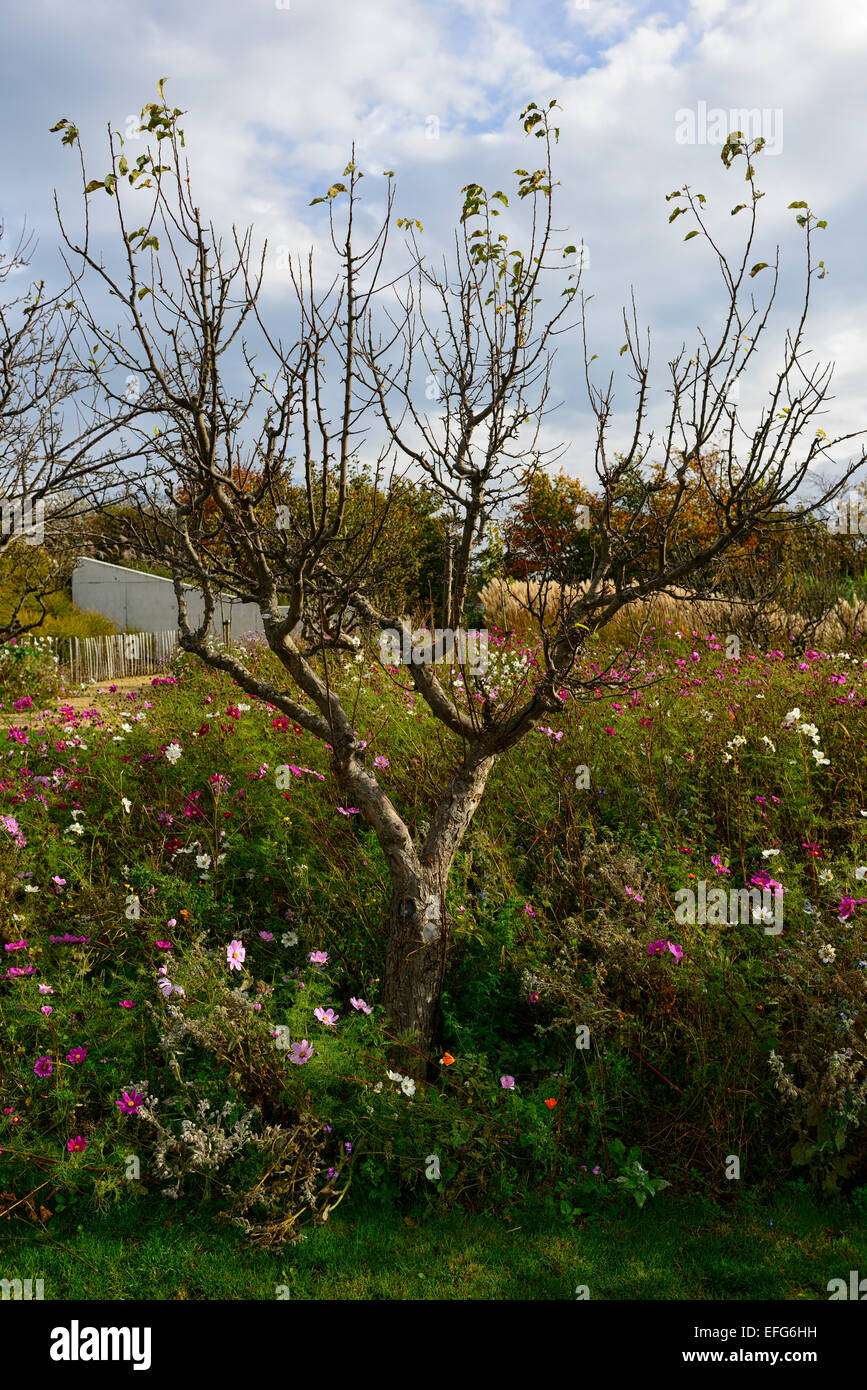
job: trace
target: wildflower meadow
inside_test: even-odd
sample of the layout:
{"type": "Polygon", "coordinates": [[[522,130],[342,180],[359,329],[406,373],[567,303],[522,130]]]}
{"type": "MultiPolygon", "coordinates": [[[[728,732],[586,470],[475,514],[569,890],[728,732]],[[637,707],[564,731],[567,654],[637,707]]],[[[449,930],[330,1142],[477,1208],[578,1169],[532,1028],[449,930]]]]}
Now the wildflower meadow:
{"type": "MultiPolygon", "coordinates": [[[[3,830],[2,1185],[62,1223],[125,1222],[152,1208],[205,1211],[217,1234],[229,1222],[254,1248],[293,1249],[339,1207],[343,1219],[438,1227],[460,1214],[501,1230],[535,1220],[578,1253],[580,1232],[638,1220],[667,1224],[699,1206],[709,1220],[776,1220],[783,1245],[786,1217],[831,1202],[856,1245],[867,1202],[863,999],[867,972],[867,795],[862,764],[850,753],[867,721],[867,658],[855,652],[774,652],[727,660],[721,641],[668,625],[647,635],[607,691],[581,703],[565,698],[558,716],[500,768],[461,852],[449,889],[450,954],[438,1045],[423,1081],[389,1065],[394,1035],[382,1005],[383,854],[356,809],[339,803],[325,745],[187,656],[127,693],[98,688],[88,709],[37,692],[4,705],[3,830]],[[702,922],[686,896],[701,883],[709,905],[702,922]],[[773,906],[782,899],[784,930],[775,934],[773,906]],[[748,911],[728,922],[731,893],[748,911]]],[[[435,728],[400,669],[359,654],[331,673],[355,707],[357,728],[407,823],[421,826],[439,775],[435,728]]],[[[491,666],[502,689],[523,684],[538,657],[533,643],[492,633],[491,666]]],[[[696,1271],[683,1294],[775,1285],[743,1251],[741,1269],[696,1271]]],[[[246,640],[246,661],[263,675],[274,661],[262,640],[246,640]]]]}

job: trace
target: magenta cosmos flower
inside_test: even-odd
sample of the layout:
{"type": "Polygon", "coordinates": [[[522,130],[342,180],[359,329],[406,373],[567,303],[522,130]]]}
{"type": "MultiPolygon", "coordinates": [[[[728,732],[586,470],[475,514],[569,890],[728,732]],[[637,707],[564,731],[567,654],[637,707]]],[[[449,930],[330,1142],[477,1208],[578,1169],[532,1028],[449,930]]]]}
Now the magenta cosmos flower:
{"type": "Polygon", "coordinates": [[[50,1076],[53,1071],[53,1064],[51,1060],[48,1056],[40,1056],[37,1060],[34,1066],[34,1072],[38,1077],[43,1078],[50,1076]]]}
{"type": "Polygon", "coordinates": [[[309,1061],[313,1055],[313,1046],[306,1040],[291,1044],[290,1053],[290,1062],[297,1065],[301,1065],[309,1061]]]}
{"type": "Polygon", "coordinates": [[[314,1016],[320,1021],[328,1026],[334,1026],[338,1020],[339,1016],[335,1014],[333,1009],[324,1010],[320,1008],[314,1009],[314,1016]]]}
{"type": "Polygon", "coordinates": [[[115,1102],[116,1106],[122,1110],[122,1113],[132,1115],[138,1115],[140,1105],[144,1099],[143,1094],[133,1089],[130,1091],[123,1091],[121,1100],[115,1102]]]}
{"type": "Polygon", "coordinates": [[[135,1001],[129,1000],[120,1001],[120,1008],[131,1008],[135,1007],[135,1001]]]}
{"type": "Polygon", "coordinates": [[[515,1085],[515,1081],[514,1077],[508,1075],[500,1076],[500,1081],[501,1087],[507,1090],[513,1090],[515,1085]]]}
{"type": "Polygon", "coordinates": [[[66,1060],[72,1064],[77,1064],[82,1063],[86,1058],[88,1049],[84,1046],[77,1046],[70,1051],[67,1056],[66,1060]]]}
{"type": "Polygon", "coordinates": [[[238,940],[234,940],[226,946],[226,956],[230,970],[236,969],[240,970],[246,954],[243,944],[238,940]]]}
{"type": "Polygon", "coordinates": [[[67,1143],[67,1150],[70,1152],[83,1152],[86,1148],[86,1141],[81,1135],[71,1138],[67,1143]]]}

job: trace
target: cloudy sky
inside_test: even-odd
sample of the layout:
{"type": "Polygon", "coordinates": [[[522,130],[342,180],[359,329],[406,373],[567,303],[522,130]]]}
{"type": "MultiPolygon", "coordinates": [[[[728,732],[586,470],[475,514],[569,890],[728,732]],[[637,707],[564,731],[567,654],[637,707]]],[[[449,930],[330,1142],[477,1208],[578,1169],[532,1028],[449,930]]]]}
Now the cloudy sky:
{"type": "MultiPolygon", "coordinates": [[[[369,181],[365,211],[372,226],[382,209],[382,169],[396,171],[398,211],[424,223],[423,248],[435,258],[448,248],[466,182],[513,190],[515,169],[535,159],[516,117],[528,100],[561,105],[555,224],[587,247],[591,345],[601,374],[617,373],[615,445],[626,442],[633,389],[621,358],[622,306],[634,287],[640,321],[651,328],[654,400],[665,403],[666,364],[681,345],[719,324],[720,282],[713,255],[700,238],[684,244],[685,217],[670,226],[664,194],[687,184],[708,196],[710,220],[728,247],[742,227],[728,214],[744,192],[742,174],[726,173],[718,155],[729,112],[758,111],[767,145],[757,164],[757,184],[764,192],[756,259],[771,261],[779,244],[783,263],[778,305],[752,382],[741,394],[746,424],[760,406],[804,288],[803,239],[786,204],[803,198],[829,228],[816,234],[830,274],[814,286],[808,340],[816,361],[836,362],[830,413],[819,423],[832,435],[867,425],[867,299],[864,270],[867,7],[844,0],[808,5],[801,0],[685,0],[660,5],[641,0],[436,0],[174,0],[95,0],[73,7],[51,0],[5,0],[0,78],[4,138],[0,150],[0,213],[11,233],[26,219],[41,239],[33,268],[52,281],[59,274],[53,189],[71,219],[81,206],[75,159],[48,130],[61,116],[76,121],[92,172],[104,173],[107,122],[126,133],[163,76],[170,104],[181,106],[197,200],[219,226],[250,222],[269,240],[268,309],[278,320],[291,312],[287,276],[277,268],[281,246],[296,254],[322,245],[327,219],[309,201],[341,174],[353,141],[369,181]]],[[[545,424],[545,442],[566,444],[565,468],[591,478],[592,426],[582,385],[580,340],[574,335],[560,340],[553,397],[563,405],[545,424]]],[[[93,199],[99,233],[110,226],[93,199]]]]}

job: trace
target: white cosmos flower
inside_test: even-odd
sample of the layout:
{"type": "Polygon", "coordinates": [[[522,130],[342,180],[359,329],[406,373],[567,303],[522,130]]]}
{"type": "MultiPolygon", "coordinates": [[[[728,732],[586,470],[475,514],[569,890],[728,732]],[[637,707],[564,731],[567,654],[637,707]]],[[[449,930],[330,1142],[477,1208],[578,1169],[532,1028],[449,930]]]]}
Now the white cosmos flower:
{"type": "Polygon", "coordinates": [[[834,947],[828,943],[819,948],[819,957],[822,962],[828,964],[833,963],[836,958],[836,952],[834,947]]]}
{"type": "Polygon", "coordinates": [[[289,947],[297,945],[298,941],[298,935],[294,932],[285,932],[281,937],[281,944],[285,947],[289,947]]]}
{"type": "Polygon", "coordinates": [[[388,1077],[391,1080],[399,1082],[403,1079],[400,1073],[394,1072],[390,1070],[386,1072],[388,1077]]]}
{"type": "Polygon", "coordinates": [[[121,799],[121,803],[126,814],[130,814],[132,802],[129,799],[125,797],[121,799]]]}
{"type": "Polygon", "coordinates": [[[176,763],[182,754],[182,747],[175,742],[172,742],[166,749],[166,757],[172,764],[176,763]]]}
{"type": "Polygon", "coordinates": [[[867,875],[867,866],[860,866],[855,869],[854,874],[857,881],[863,881],[867,875]]]}
{"type": "Polygon", "coordinates": [[[774,848],[765,850],[761,852],[763,858],[767,858],[777,856],[780,852],[780,848],[774,848]]]}
{"type": "Polygon", "coordinates": [[[211,861],[211,857],[206,854],[201,854],[196,856],[196,863],[199,868],[206,870],[210,867],[211,861]]]}
{"type": "Polygon", "coordinates": [[[817,748],[810,751],[818,766],[819,765],[830,765],[830,760],[826,757],[822,751],[817,748]]]}
{"type": "Polygon", "coordinates": [[[411,1097],[415,1094],[416,1087],[414,1081],[408,1077],[404,1077],[401,1082],[401,1090],[406,1096],[411,1097]]]}

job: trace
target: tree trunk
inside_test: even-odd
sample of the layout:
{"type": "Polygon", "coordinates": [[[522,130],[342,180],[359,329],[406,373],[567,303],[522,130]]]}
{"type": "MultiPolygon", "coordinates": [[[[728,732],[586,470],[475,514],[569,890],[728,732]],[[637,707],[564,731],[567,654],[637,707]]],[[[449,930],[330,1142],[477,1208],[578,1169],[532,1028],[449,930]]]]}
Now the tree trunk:
{"type": "Polygon", "coordinates": [[[384,1002],[389,1018],[410,1047],[394,1047],[391,1058],[395,1068],[416,1079],[425,1079],[438,1024],[439,1003],[445,967],[446,943],[444,904],[445,885],[439,873],[416,865],[408,868],[394,885],[389,914],[389,931],[386,954],[384,1002]]]}
{"type": "Polygon", "coordinates": [[[481,741],[467,752],[463,765],[454,776],[439,803],[420,855],[406,843],[391,858],[392,885],[384,996],[388,1016],[405,1041],[418,1050],[403,1047],[394,1053],[394,1066],[417,1079],[425,1079],[430,1050],[436,1036],[447,949],[446,890],[451,867],[480,800],[496,757],[481,741]]]}

